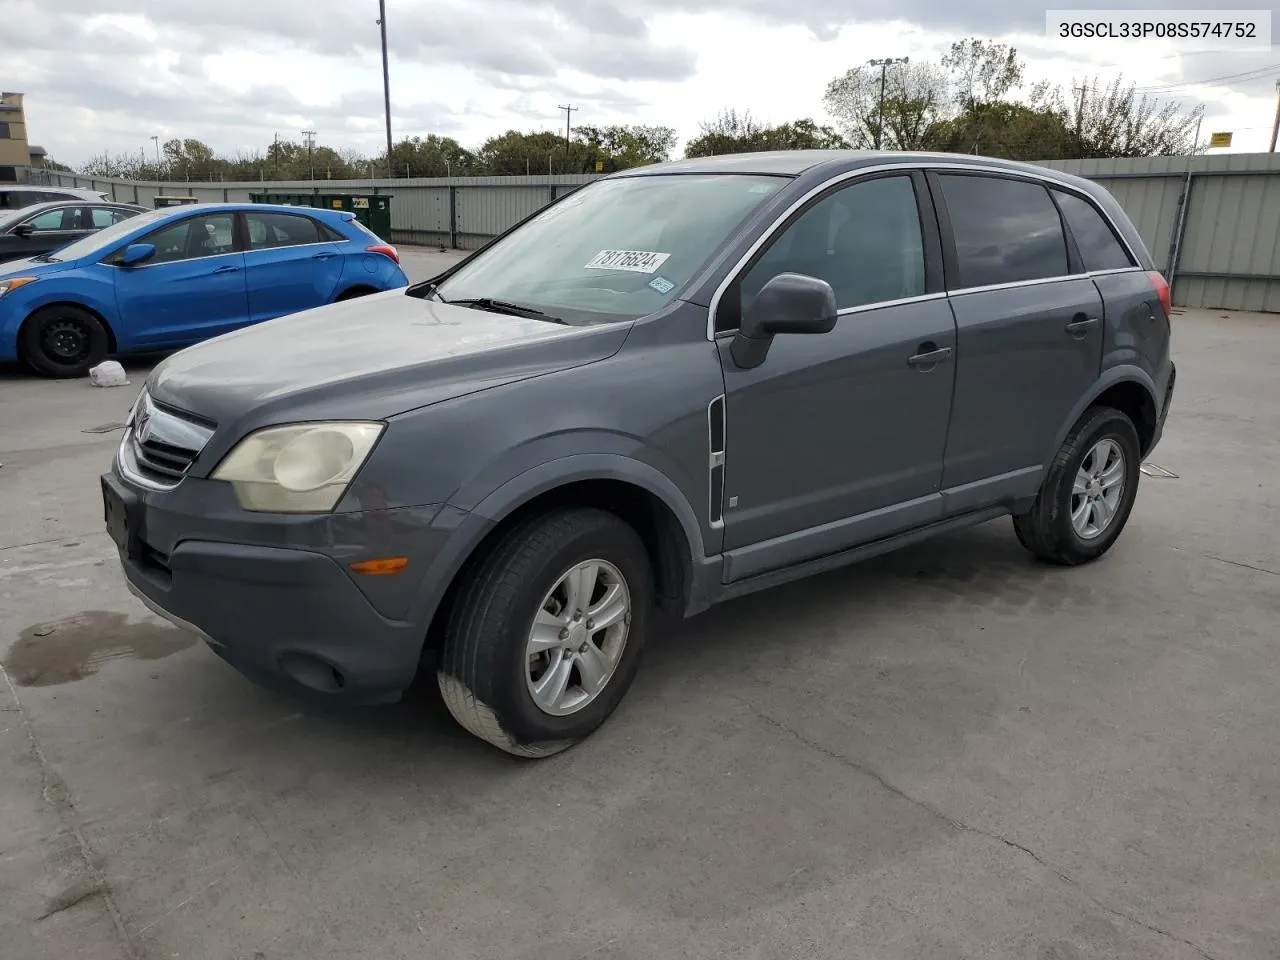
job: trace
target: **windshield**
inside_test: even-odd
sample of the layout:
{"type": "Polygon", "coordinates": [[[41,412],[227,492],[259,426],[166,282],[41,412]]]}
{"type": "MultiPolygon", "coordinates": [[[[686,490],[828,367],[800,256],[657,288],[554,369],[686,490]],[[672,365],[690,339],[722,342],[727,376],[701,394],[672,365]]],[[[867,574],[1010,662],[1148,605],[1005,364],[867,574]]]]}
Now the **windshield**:
{"type": "Polygon", "coordinates": [[[655,312],[670,302],[747,216],[788,182],[784,177],[721,175],[654,175],[598,181],[576,191],[476,257],[439,285],[436,294],[446,301],[491,300],[533,308],[568,322],[583,323],[633,319],[655,312]]]}
{"type": "Polygon", "coordinates": [[[157,210],[139,214],[115,223],[85,237],[64,246],[55,251],[56,255],[48,255],[42,259],[58,262],[75,260],[90,256],[104,249],[132,231],[161,219],[173,211],[157,210]]]}

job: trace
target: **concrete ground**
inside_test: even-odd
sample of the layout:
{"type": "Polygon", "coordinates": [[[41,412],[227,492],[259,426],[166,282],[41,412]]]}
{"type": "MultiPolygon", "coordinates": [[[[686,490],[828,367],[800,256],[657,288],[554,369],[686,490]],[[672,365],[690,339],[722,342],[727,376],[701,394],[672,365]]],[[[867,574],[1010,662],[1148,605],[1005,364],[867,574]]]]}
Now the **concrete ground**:
{"type": "MultiPolygon", "coordinates": [[[[395,707],[320,712],[251,685],[190,637],[153,618],[127,594],[102,525],[97,481],[146,366],[132,366],[133,387],[111,391],[0,372],[0,805],[0,954],[7,960],[422,958],[547,960],[701,958],[1008,958],[1012,960],[1268,958],[1280,957],[1280,656],[1280,499],[1280,318],[1188,310],[1174,320],[1179,386],[1165,438],[1153,459],[1174,476],[1146,476],[1126,534],[1100,564],[1066,571],[1032,563],[1004,520],[719,608],[652,642],[641,676],[616,716],[588,743],[548,762],[516,762],[458,731],[429,686],[395,707]]],[[[439,258],[407,254],[417,279],[439,258]]]]}

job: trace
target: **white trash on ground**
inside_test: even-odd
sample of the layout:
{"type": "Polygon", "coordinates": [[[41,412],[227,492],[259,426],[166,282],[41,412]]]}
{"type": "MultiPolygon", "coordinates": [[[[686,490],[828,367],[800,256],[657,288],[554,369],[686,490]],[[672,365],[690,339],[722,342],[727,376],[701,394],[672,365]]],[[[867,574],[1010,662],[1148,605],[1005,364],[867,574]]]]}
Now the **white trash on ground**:
{"type": "Polygon", "coordinates": [[[123,368],[118,362],[109,360],[90,369],[89,376],[92,385],[102,387],[111,387],[128,385],[129,381],[123,368]]]}

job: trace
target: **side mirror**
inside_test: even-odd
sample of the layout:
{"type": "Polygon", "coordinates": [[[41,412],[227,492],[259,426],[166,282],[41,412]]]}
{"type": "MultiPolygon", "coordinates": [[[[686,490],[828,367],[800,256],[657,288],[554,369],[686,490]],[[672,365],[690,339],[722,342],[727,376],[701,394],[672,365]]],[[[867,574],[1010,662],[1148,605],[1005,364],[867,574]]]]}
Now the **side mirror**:
{"type": "Polygon", "coordinates": [[[34,226],[30,223],[22,223],[13,229],[12,233],[17,236],[25,238],[31,236],[34,232],[34,226]]]}
{"type": "Polygon", "coordinates": [[[140,264],[151,258],[156,252],[154,245],[149,243],[132,243],[125,248],[119,260],[120,265],[128,267],[140,264]]]}
{"type": "Polygon", "coordinates": [[[778,334],[821,334],[831,332],[837,320],[837,306],[834,291],[828,283],[815,277],[793,273],[784,273],[776,276],[764,285],[742,318],[739,329],[731,345],[731,354],[737,366],[746,369],[757,367],[764,361],[774,336],[778,334]]]}

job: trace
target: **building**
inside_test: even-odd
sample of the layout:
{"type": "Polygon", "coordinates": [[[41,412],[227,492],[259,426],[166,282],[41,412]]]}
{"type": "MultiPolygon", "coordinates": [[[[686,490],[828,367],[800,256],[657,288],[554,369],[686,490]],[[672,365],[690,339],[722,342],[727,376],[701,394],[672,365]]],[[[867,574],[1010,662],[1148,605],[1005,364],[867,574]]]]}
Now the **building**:
{"type": "Polygon", "coordinates": [[[27,181],[31,167],[45,167],[46,150],[28,143],[22,93],[2,92],[0,96],[0,182],[22,182],[27,181]]]}

